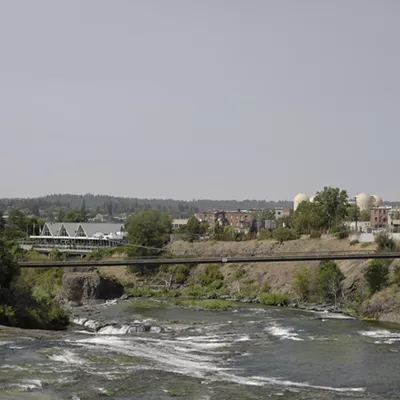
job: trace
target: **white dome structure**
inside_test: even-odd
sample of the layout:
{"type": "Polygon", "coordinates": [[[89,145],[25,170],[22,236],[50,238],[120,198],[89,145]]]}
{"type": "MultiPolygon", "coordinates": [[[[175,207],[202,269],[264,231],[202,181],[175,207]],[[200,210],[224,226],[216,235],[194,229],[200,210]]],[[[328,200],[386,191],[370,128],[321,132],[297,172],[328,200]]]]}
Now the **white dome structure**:
{"type": "Polygon", "coordinates": [[[361,211],[370,211],[374,204],[374,200],[372,196],[366,193],[361,193],[357,196],[356,197],[356,203],[361,211]]]}
{"type": "Polygon", "coordinates": [[[377,195],[372,195],[373,205],[374,206],[378,207],[383,205],[383,200],[381,196],[377,195]]]}
{"type": "Polygon", "coordinates": [[[296,210],[300,203],[304,202],[308,202],[310,200],[308,195],[303,193],[300,193],[296,195],[294,199],[294,211],[296,210]]]}

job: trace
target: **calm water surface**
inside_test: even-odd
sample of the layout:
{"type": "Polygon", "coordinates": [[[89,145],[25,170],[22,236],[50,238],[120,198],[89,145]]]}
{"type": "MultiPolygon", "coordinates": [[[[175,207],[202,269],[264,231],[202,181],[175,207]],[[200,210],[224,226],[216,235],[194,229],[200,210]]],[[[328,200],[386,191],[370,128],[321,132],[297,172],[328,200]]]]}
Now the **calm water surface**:
{"type": "Polygon", "coordinates": [[[156,303],[146,305],[133,301],[98,307],[90,316],[82,311],[78,322],[87,326],[78,326],[66,332],[41,336],[30,332],[0,331],[0,399],[99,399],[103,398],[157,400],[177,398],[198,400],[215,399],[395,399],[400,398],[400,331],[393,326],[342,318],[339,314],[313,313],[281,308],[247,307],[215,312],[180,308],[156,303]],[[105,326],[96,333],[91,329],[100,324],[105,326]],[[150,331],[140,332],[145,324],[150,331]]]}

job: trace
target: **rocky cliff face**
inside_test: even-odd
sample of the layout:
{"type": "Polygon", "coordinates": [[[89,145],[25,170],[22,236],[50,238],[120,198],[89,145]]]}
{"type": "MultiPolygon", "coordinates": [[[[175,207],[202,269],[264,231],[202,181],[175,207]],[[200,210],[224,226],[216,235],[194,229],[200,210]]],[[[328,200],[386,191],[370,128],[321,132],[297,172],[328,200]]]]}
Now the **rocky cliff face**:
{"type": "Polygon", "coordinates": [[[64,273],[62,281],[62,288],[58,296],[58,300],[63,303],[72,306],[78,306],[84,303],[89,303],[98,300],[106,300],[121,297],[123,293],[123,286],[115,280],[101,276],[97,270],[89,268],[75,268],[64,273]]]}
{"type": "MultiPolygon", "coordinates": [[[[239,256],[252,256],[275,255],[303,252],[317,253],[322,252],[335,252],[361,250],[359,251],[374,250],[374,244],[366,248],[359,244],[352,246],[348,239],[339,240],[328,238],[317,239],[302,239],[285,242],[281,245],[275,241],[263,241],[223,242],[199,242],[191,243],[180,241],[175,242],[170,245],[170,252],[177,256],[193,255],[207,257],[213,257],[226,256],[230,257],[239,256]]],[[[292,296],[296,295],[294,288],[296,272],[303,267],[316,268],[320,262],[271,262],[269,263],[253,263],[243,264],[245,274],[242,279],[261,283],[267,281],[270,287],[271,292],[288,294],[292,296]]],[[[345,277],[344,286],[346,291],[351,290],[363,278],[363,271],[368,262],[364,260],[346,260],[337,262],[345,277]]],[[[221,270],[228,282],[234,270],[228,265],[224,265],[221,270]]]]}

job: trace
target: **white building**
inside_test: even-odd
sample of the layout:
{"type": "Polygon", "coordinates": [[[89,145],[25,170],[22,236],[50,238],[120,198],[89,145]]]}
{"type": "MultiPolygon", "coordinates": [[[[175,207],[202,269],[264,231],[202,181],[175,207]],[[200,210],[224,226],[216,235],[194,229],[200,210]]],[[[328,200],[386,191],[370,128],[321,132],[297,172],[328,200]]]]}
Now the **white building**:
{"type": "Polygon", "coordinates": [[[123,224],[99,223],[46,223],[39,236],[29,236],[33,243],[33,247],[64,248],[83,248],[116,247],[126,242],[126,235],[123,224]]]}
{"type": "Polygon", "coordinates": [[[183,226],[187,225],[188,221],[188,219],[173,219],[172,224],[172,228],[175,229],[181,228],[183,226]]]}

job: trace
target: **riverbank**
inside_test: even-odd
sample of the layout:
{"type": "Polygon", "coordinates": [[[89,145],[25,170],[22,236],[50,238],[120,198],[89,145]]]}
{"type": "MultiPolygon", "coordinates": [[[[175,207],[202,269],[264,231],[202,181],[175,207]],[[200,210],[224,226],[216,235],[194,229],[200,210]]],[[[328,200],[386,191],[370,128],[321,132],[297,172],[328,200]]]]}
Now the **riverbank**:
{"type": "MultiPolygon", "coordinates": [[[[341,282],[342,290],[337,307],[327,304],[318,290],[318,262],[289,262],[254,264],[230,264],[189,267],[185,266],[161,267],[155,270],[137,271],[124,267],[98,268],[79,268],[55,275],[56,284],[52,284],[50,272],[36,275],[45,279],[37,279],[35,292],[45,296],[43,288],[50,288],[50,295],[57,298],[68,310],[72,307],[119,297],[124,293],[129,296],[141,298],[161,298],[165,297],[188,298],[193,302],[200,300],[211,300],[216,308],[225,301],[284,306],[290,305],[297,308],[310,309],[315,308],[335,310],[357,317],[400,323],[400,298],[397,286],[393,286],[371,296],[367,292],[364,271],[369,261],[357,260],[336,262],[345,279],[341,282]]],[[[302,239],[281,243],[270,241],[222,242],[211,241],[194,243],[175,242],[170,245],[169,251],[178,257],[193,254],[203,257],[249,255],[258,255],[303,252],[372,250],[376,245],[350,244],[348,240],[323,238],[319,239],[302,239]]],[[[124,254],[118,254],[112,257],[124,258],[124,254]]]]}

